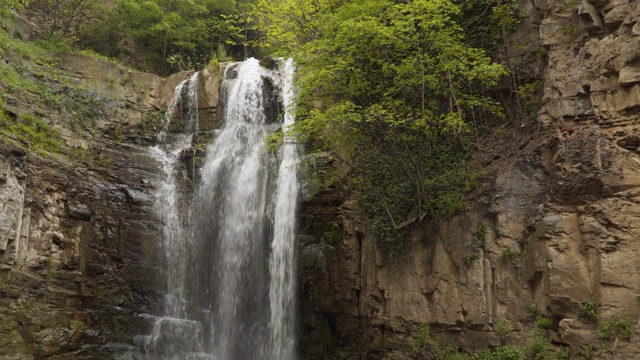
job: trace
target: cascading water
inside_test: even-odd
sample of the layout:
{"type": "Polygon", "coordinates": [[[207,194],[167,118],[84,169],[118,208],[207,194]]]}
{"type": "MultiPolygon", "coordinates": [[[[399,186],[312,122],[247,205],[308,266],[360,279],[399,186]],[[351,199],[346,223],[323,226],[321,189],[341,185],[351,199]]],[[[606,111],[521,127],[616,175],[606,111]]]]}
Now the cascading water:
{"type": "Polygon", "coordinates": [[[176,87],[173,98],[167,110],[164,127],[158,136],[159,144],[151,149],[152,154],[161,162],[164,176],[157,193],[156,212],[161,216],[164,257],[162,266],[163,276],[166,280],[164,302],[164,316],[155,320],[153,333],[144,340],[145,351],[149,359],[182,360],[185,352],[197,352],[202,350],[198,335],[202,329],[201,323],[186,319],[186,304],[185,289],[187,277],[187,254],[184,250],[188,246],[189,238],[184,225],[188,220],[180,216],[187,206],[186,199],[181,198],[180,184],[186,177],[180,170],[184,168],[180,162],[182,152],[192,146],[193,138],[198,129],[197,98],[198,72],[176,87]],[[174,129],[170,129],[172,122],[180,125],[173,125],[174,129]]]}
{"type": "MultiPolygon", "coordinates": [[[[224,359],[246,359],[264,353],[265,313],[264,308],[268,300],[264,296],[268,280],[263,274],[267,273],[268,244],[265,236],[267,232],[267,187],[269,159],[265,151],[265,138],[267,134],[262,89],[261,69],[257,61],[248,61],[240,65],[233,85],[226,95],[227,100],[224,127],[208,149],[205,163],[202,169],[202,181],[195,200],[202,221],[196,230],[206,230],[198,238],[204,242],[214,241],[210,260],[213,265],[214,281],[208,285],[214,290],[212,295],[213,327],[213,351],[224,359]]],[[[225,81],[229,73],[227,69],[225,81]]]]}
{"type": "MultiPolygon", "coordinates": [[[[149,358],[166,360],[183,359],[265,359],[284,360],[295,359],[294,323],[295,301],[295,219],[298,191],[296,164],[298,160],[297,147],[287,128],[295,120],[291,80],[293,73],[293,62],[288,60],[280,70],[269,70],[261,67],[255,58],[230,66],[226,70],[222,85],[222,97],[224,102],[224,124],[207,148],[205,161],[199,172],[199,182],[193,194],[188,220],[179,215],[185,213],[179,198],[178,173],[180,153],[190,145],[194,132],[160,136],[162,144],[153,150],[164,166],[165,179],[158,196],[158,209],[163,218],[167,267],[166,317],[157,320],[152,335],[146,337],[146,351],[149,358]],[[277,155],[270,153],[265,142],[267,135],[284,124],[285,142],[277,155]],[[280,124],[275,118],[280,103],[284,105],[284,121],[280,124]],[[280,102],[271,93],[275,87],[282,90],[280,102]]],[[[177,95],[193,106],[198,95],[189,93],[198,81],[190,80],[176,88],[177,95]]],[[[197,115],[197,103],[191,113],[197,115]]]]}
{"type": "Polygon", "coordinates": [[[288,59],[285,64],[283,76],[282,89],[283,102],[285,107],[284,124],[284,141],[281,151],[282,158],[279,171],[275,204],[274,231],[270,264],[270,275],[271,279],[269,296],[271,312],[270,322],[272,350],[271,348],[272,359],[293,359],[295,354],[294,343],[294,323],[295,287],[295,219],[298,193],[299,189],[297,178],[296,164],[298,160],[297,146],[294,138],[289,132],[295,120],[295,105],[293,101],[293,94],[292,81],[294,70],[293,59],[288,59]]]}

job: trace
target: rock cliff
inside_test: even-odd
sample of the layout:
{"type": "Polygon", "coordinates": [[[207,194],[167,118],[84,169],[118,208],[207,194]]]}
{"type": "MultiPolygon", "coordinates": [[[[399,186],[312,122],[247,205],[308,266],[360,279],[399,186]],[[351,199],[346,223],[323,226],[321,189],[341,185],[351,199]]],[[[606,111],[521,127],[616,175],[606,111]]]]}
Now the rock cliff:
{"type": "MultiPolygon", "coordinates": [[[[15,91],[9,83],[0,83],[4,93],[6,118],[29,127],[28,119],[39,119],[35,126],[59,134],[57,146],[47,150],[38,147],[38,138],[28,136],[30,128],[26,127],[16,133],[4,132],[0,141],[0,359],[106,359],[137,351],[132,342],[133,336],[149,333],[149,322],[139,314],[153,312],[159,299],[157,275],[160,223],[153,211],[155,193],[161,172],[160,165],[150,154],[148,146],[155,142],[155,135],[163,125],[163,110],[171,99],[175,86],[190,73],[181,73],[164,80],[154,75],[135,72],[109,62],[82,55],[63,53],[55,55],[55,72],[46,64],[30,59],[13,59],[6,53],[8,61],[21,61],[23,74],[36,88],[35,93],[61,94],[54,102],[41,101],[33,92],[15,91]]],[[[202,79],[205,96],[214,87],[211,99],[217,101],[217,81],[205,71],[202,79]]],[[[215,118],[215,105],[203,100],[201,109],[204,127],[215,118]]]]}
{"type": "MultiPolygon", "coordinates": [[[[538,82],[541,94],[534,117],[501,131],[494,148],[475,154],[474,161],[488,170],[486,183],[481,185],[466,212],[436,224],[416,224],[406,240],[409,248],[401,259],[391,259],[380,248],[354,198],[329,174],[337,164],[326,154],[307,156],[305,168],[310,170],[302,203],[299,261],[300,348],[304,359],[426,358],[439,346],[467,351],[509,343],[533,350],[541,328],[552,349],[567,346],[573,358],[590,350],[605,359],[640,359],[638,340],[640,277],[640,226],[640,134],[637,120],[640,98],[640,6],[635,0],[519,0],[520,20],[502,56],[518,69],[512,74],[525,84],[538,82]],[[625,322],[630,325],[627,335],[619,325],[625,322]],[[422,341],[427,324],[431,339],[422,341]]],[[[176,85],[190,74],[181,72],[165,80],[81,55],[59,54],[64,97],[52,107],[16,93],[5,98],[4,106],[11,117],[39,116],[62,137],[60,152],[32,151],[17,137],[4,134],[0,146],[0,358],[102,359],[136,351],[132,338],[150,331],[142,313],[153,312],[159,301],[157,278],[159,221],[153,214],[154,194],[161,170],[147,150],[162,123],[162,113],[176,85]]],[[[218,127],[218,75],[208,70],[200,74],[200,129],[206,132],[218,127]]],[[[38,75],[45,65],[26,60],[24,68],[34,80],[51,85],[52,80],[38,75]]],[[[195,149],[183,157],[197,165],[200,153],[195,149]]]]}
{"type": "Polygon", "coordinates": [[[597,354],[602,359],[640,358],[638,339],[640,281],[638,211],[640,168],[638,122],[640,75],[640,6],[635,0],[587,1],[520,0],[520,20],[503,55],[516,69],[511,76],[528,83],[539,82],[542,95],[536,122],[523,121],[520,129],[506,134],[511,144],[498,154],[478,153],[473,158],[492,175],[466,212],[439,224],[416,226],[407,240],[410,248],[400,260],[390,259],[380,250],[354,200],[340,193],[339,184],[324,183],[317,196],[305,203],[304,226],[301,242],[301,302],[304,336],[300,347],[307,358],[425,358],[434,349],[446,347],[465,351],[514,343],[534,353],[536,333],[542,319],[551,322],[542,328],[551,349],[569,346],[571,357],[597,354]],[[421,346],[421,331],[428,324],[431,334],[430,346],[421,346]]]}

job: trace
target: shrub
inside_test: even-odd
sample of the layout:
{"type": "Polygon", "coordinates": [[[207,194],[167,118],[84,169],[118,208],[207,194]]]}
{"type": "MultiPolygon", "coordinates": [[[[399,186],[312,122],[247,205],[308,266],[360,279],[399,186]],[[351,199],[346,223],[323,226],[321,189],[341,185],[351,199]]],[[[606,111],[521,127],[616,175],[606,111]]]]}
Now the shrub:
{"type": "Polygon", "coordinates": [[[530,320],[535,320],[536,318],[537,312],[537,308],[536,304],[532,303],[531,303],[526,306],[526,311],[527,319],[530,320]]]}
{"type": "Polygon", "coordinates": [[[472,236],[474,243],[475,246],[480,248],[484,246],[485,238],[486,240],[487,229],[486,225],[482,224],[480,224],[477,229],[473,232],[472,236]]]}
{"type": "Polygon", "coordinates": [[[556,352],[554,358],[554,360],[569,360],[570,358],[570,351],[569,347],[560,347],[556,352]]]}
{"type": "Polygon", "coordinates": [[[536,334],[541,335],[546,337],[547,335],[547,330],[551,328],[553,324],[553,320],[551,318],[541,317],[537,317],[536,320],[534,331],[536,334]]]}
{"type": "Polygon", "coordinates": [[[429,324],[424,323],[426,324],[421,324],[421,325],[419,329],[418,337],[414,342],[413,346],[414,350],[423,350],[427,348],[429,344],[430,338],[430,328],[429,324]]]}
{"type": "Polygon", "coordinates": [[[613,337],[613,333],[611,325],[607,324],[603,324],[598,327],[597,332],[598,337],[603,340],[609,340],[613,337]]]}
{"type": "Polygon", "coordinates": [[[631,325],[628,319],[624,318],[621,318],[617,320],[616,324],[616,328],[618,333],[621,338],[627,341],[631,340],[630,339],[631,333],[631,325]]]}
{"type": "Polygon", "coordinates": [[[590,360],[593,356],[593,349],[592,345],[588,345],[586,344],[581,347],[581,351],[579,356],[576,357],[576,360],[590,360]]]}
{"type": "Polygon", "coordinates": [[[526,358],[524,353],[518,347],[514,346],[499,346],[492,352],[486,349],[479,350],[472,354],[470,358],[472,360],[525,360],[526,358]]]}
{"type": "Polygon", "coordinates": [[[579,312],[578,318],[585,323],[595,323],[597,320],[597,310],[596,305],[590,300],[577,305],[579,312]]]}
{"type": "Polygon", "coordinates": [[[542,335],[537,333],[531,341],[527,345],[527,351],[529,355],[529,358],[537,360],[545,360],[549,357],[550,353],[549,345],[550,341],[546,335],[542,335]]]}
{"type": "Polygon", "coordinates": [[[511,323],[507,320],[503,318],[501,318],[497,321],[496,328],[496,332],[502,336],[506,335],[510,330],[511,332],[511,323]]]}
{"type": "Polygon", "coordinates": [[[515,251],[514,249],[509,246],[503,252],[501,256],[504,261],[509,262],[515,267],[519,269],[521,266],[520,258],[520,254],[515,251]]]}

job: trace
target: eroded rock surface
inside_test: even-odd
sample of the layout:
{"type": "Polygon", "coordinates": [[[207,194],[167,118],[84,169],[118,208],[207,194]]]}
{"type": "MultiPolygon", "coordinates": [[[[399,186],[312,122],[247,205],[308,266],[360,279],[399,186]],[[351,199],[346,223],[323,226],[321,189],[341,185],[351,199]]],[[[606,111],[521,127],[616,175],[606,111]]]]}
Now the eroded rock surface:
{"type": "Polygon", "coordinates": [[[519,65],[518,75],[538,80],[543,92],[537,125],[531,125],[529,144],[501,166],[487,191],[468,212],[430,227],[426,226],[413,228],[407,253],[399,260],[390,259],[378,245],[353,199],[337,196],[337,186],[328,186],[305,204],[301,264],[301,295],[304,336],[301,346],[306,358],[424,358],[425,354],[413,347],[420,335],[420,328],[428,323],[434,340],[466,351],[508,343],[526,346],[533,338],[536,315],[553,319],[549,334],[552,348],[567,345],[573,358],[589,345],[604,359],[640,358],[638,340],[640,273],[639,215],[638,198],[640,191],[640,140],[638,122],[640,75],[640,5],[635,1],[556,1],[520,0],[519,5],[521,20],[510,40],[510,63],[519,65]],[[631,324],[630,342],[614,331],[612,338],[603,340],[596,331],[603,325],[614,326],[622,318],[631,324]],[[580,321],[580,304],[594,303],[596,323],[580,321]],[[504,336],[498,332],[499,322],[509,322],[510,330],[504,336]],[[477,235],[483,233],[481,244],[477,244],[477,235]]]}
{"type": "MultiPolygon", "coordinates": [[[[9,116],[20,119],[25,114],[38,117],[60,135],[60,150],[56,152],[29,150],[27,145],[9,134],[0,137],[0,359],[103,359],[140,357],[140,349],[133,340],[135,335],[145,335],[151,331],[149,318],[141,315],[157,311],[162,283],[157,277],[159,261],[161,223],[154,212],[155,194],[162,175],[161,166],[148,150],[164,123],[164,110],[172,98],[175,86],[191,74],[187,72],[176,74],[164,80],[154,75],[136,72],[108,62],[76,54],[58,54],[57,79],[68,85],[56,90],[63,94],[57,108],[31,103],[24,93],[6,97],[5,108],[9,116]]],[[[209,73],[200,85],[205,89],[202,110],[215,115],[217,103],[217,75],[209,73]]],[[[32,71],[42,65],[25,61],[25,71],[32,71]]]]}

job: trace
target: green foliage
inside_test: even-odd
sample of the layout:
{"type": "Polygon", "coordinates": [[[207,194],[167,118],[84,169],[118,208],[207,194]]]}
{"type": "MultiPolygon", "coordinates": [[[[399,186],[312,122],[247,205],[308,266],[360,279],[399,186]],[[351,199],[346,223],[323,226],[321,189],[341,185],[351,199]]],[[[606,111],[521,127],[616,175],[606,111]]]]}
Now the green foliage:
{"type": "Polygon", "coordinates": [[[418,337],[414,340],[413,345],[413,349],[417,351],[418,350],[423,350],[427,348],[428,348],[430,340],[431,340],[430,335],[431,335],[430,328],[429,324],[424,323],[420,325],[418,337]]]}
{"type": "Polygon", "coordinates": [[[510,321],[503,318],[499,318],[497,322],[496,327],[496,332],[502,336],[506,335],[512,329],[510,321]]]}
{"type": "Polygon", "coordinates": [[[472,237],[475,246],[479,247],[483,247],[486,237],[487,232],[487,228],[485,224],[480,224],[477,229],[473,232],[472,237]]]}
{"type": "Polygon", "coordinates": [[[455,19],[460,13],[459,7],[447,0],[417,0],[405,3],[386,0],[368,0],[356,2],[310,1],[284,0],[276,3],[260,1],[257,8],[264,14],[263,24],[269,45],[278,47],[278,54],[294,56],[298,65],[299,100],[297,129],[312,147],[332,152],[336,158],[351,167],[362,205],[370,219],[374,231],[389,254],[400,253],[406,246],[398,241],[406,234],[407,226],[425,219],[432,220],[453,215],[465,208],[467,191],[473,186],[473,177],[466,166],[468,151],[467,134],[480,114],[489,113],[499,116],[498,105],[481,94],[481,88],[493,85],[506,73],[504,67],[492,63],[482,50],[468,46],[464,40],[464,32],[455,19]]]}
{"type": "Polygon", "coordinates": [[[531,303],[526,306],[526,312],[527,318],[531,320],[535,320],[536,319],[537,311],[537,306],[535,303],[531,303]]]}
{"type": "Polygon", "coordinates": [[[535,326],[534,330],[536,334],[541,334],[539,335],[547,336],[547,330],[551,328],[553,324],[553,319],[544,317],[537,317],[536,319],[535,326]]]}
{"type": "Polygon", "coordinates": [[[2,0],[2,2],[0,2],[0,16],[7,18],[9,17],[10,13],[11,10],[15,11],[19,11],[23,10],[25,6],[29,4],[30,0],[2,0]]]}
{"type": "Polygon", "coordinates": [[[4,114],[0,114],[0,132],[4,135],[14,138],[21,142],[26,144],[31,150],[37,150],[41,149],[51,152],[57,152],[61,151],[60,136],[47,124],[43,120],[37,119],[32,115],[28,114],[23,114],[14,120],[4,114]]]}
{"type": "Polygon", "coordinates": [[[468,358],[471,360],[522,360],[526,359],[525,354],[518,348],[514,346],[499,346],[492,352],[485,349],[477,351],[468,358]]]}
{"type": "Polygon", "coordinates": [[[631,324],[629,320],[625,318],[621,318],[616,321],[615,326],[616,324],[616,329],[620,337],[625,340],[628,341],[630,340],[631,332],[632,329],[631,324]]]}
{"type": "Polygon", "coordinates": [[[63,36],[59,33],[54,33],[45,36],[39,39],[36,43],[39,47],[49,52],[71,52],[73,49],[68,39],[63,36]]]}
{"type": "Polygon", "coordinates": [[[598,336],[601,340],[610,340],[613,336],[613,329],[611,325],[609,324],[601,324],[596,331],[598,336]]]}
{"type": "Polygon", "coordinates": [[[588,344],[586,344],[581,347],[580,355],[576,356],[576,360],[588,360],[592,359],[593,355],[593,349],[592,345],[588,344]]]}
{"type": "MultiPolygon", "coordinates": [[[[173,71],[205,67],[213,58],[224,62],[220,57],[227,52],[225,48],[242,43],[243,50],[249,45],[251,34],[256,31],[248,29],[246,23],[248,15],[238,14],[238,8],[235,1],[193,0],[177,0],[173,1],[155,0],[118,0],[116,6],[111,9],[105,9],[96,20],[88,23],[79,34],[82,46],[89,47],[110,58],[125,58],[138,60],[136,65],[143,69],[150,69],[165,75],[173,71]]],[[[242,55],[248,55],[246,50],[242,55]]]]}
{"type": "Polygon", "coordinates": [[[5,111],[0,117],[0,129],[3,138],[22,144],[32,150],[43,155],[60,152],[61,148],[61,137],[48,121],[36,117],[51,111],[61,111],[74,131],[84,130],[93,133],[97,131],[97,118],[105,115],[105,108],[109,106],[103,99],[75,84],[59,71],[59,59],[50,53],[63,47],[58,44],[66,43],[66,39],[56,36],[46,37],[37,42],[23,42],[9,37],[7,33],[0,29],[0,53],[2,57],[0,64],[0,80],[3,90],[2,98],[11,98],[24,103],[32,104],[31,114],[18,115],[5,111]]]}
{"type": "Polygon", "coordinates": [[[276,153],[278,149],[280,149],[281,146],[284,142],[284,135],[282,131],[278,130],[267,135],[265,141],[267,148],[270,153],[276,153]]]}
{"type": "Polygon", "coordinates": [[[555,360],[569,360],[570,358],[570,349],[571,348],[562,346],[563,347],[558,348],[553,358],[555,360]]]}
{"type": "Polygon", "coordinates": [[[472,253],[465,255],[464,259],[465,263],[466,266],[468,267],[479,258],[479,253],[476,251],[472,252],[472,253]]]}
{"type": "Polygon", "coordinates": [[[490,55],[494,54],[505,41],[504,37],[513,27],[519,21],[517,4],[517,0],[455,0],[454,2],[460,7],[461,11],[460,15],[456,19],[464,30],[466,38],[473,46],[485,49],[490,55]]]}
{"type": "Polygon", "coordinates": [[[520,105],[520,112],[523,117],[532,116],[536,114],[541,102],[541,88],[540,84],[537,80],[530,83],[525,84],[519,87],[517,91],[518,101],[520,105]]]}
{"type": "Polygon", "coordinates": [[[471,253],[466,255],[464,259],[466,266],[468,267],[476,260],[480,257],[480,251],[484,246],[487,230],[486,225],[480,224],[476,230],[472,234],[471,253]]]}
{"type": "Polygon", "coordinates": [[[590,300],[585,302],[578,304],[578,317],[582,322],[587,323],[595,323],[597,320],[597,310],[596,306],[593,301],[590,300]]]}
{"type": "Polygon", "coordinates": [[[508,345],[506,346],[499,346],[492,350],[488,349],[480,349],[471,354],[467,354],[461,353],[452,348],[448,347],[436,346],[435,353],[435,359],[440,360],[525,360],[526,356],[522,350],[515,346],[508,345]]]}
{"type": "Polygon", "coordinates": [[[527,352],[530,358],[536,360],[546,360],[551,354],[550,345],[550,341],[546,334],[544,336],[537,334],[527,343],[527,352]]]}
{"type": "Polygon", "coordinates": [[[321,35],[318,31],[323,27],[328,15],[332,14],[348,1],[340,0],[335,1],[329,0],[290,0],[280,1],[258,0],[255,15],[259,18],[261,27],[265,35],[266,46],[280,51],[289,52],[313,40],[318,39],[321,35]]]}
{"type": "Polygon", "coordinates": [[[498,4],[492,8],[493,14],[499,25],[503,27],[508,31],[512,30],[519,21],[517,17],[518,7],[517,1],[505,1],[504,3],[498,4]]]}
{"type": "Polygon", "coordinates": [[[509,246],[508,247],[504,249],[501,256],[502,260],[509,262],[516,268],[519,269],[521,266],[520,258],[520,254],[518,253],[509,246]]]}
{"type": "Polygon", "coordinates": [[[41,24],[46,24],[46,31],[50,36],[55,35],[65,37],[76,34],[82,25],[95,17],[102,11],[107,9],[101,5],[101,0],[31,0],[30,10],[32,10],[32,15],[37,22],[41,24]]]}
{"type": "Polygon", "coordinates": [[[527,344],[526,348],[530,358],[537,360],[546,360],[550,356],[551,352],[549,347],[550,341],[548,331],[553,325],[553,321],[551,318],[537,317],[534,328],[534,336],[527,344]]]}

